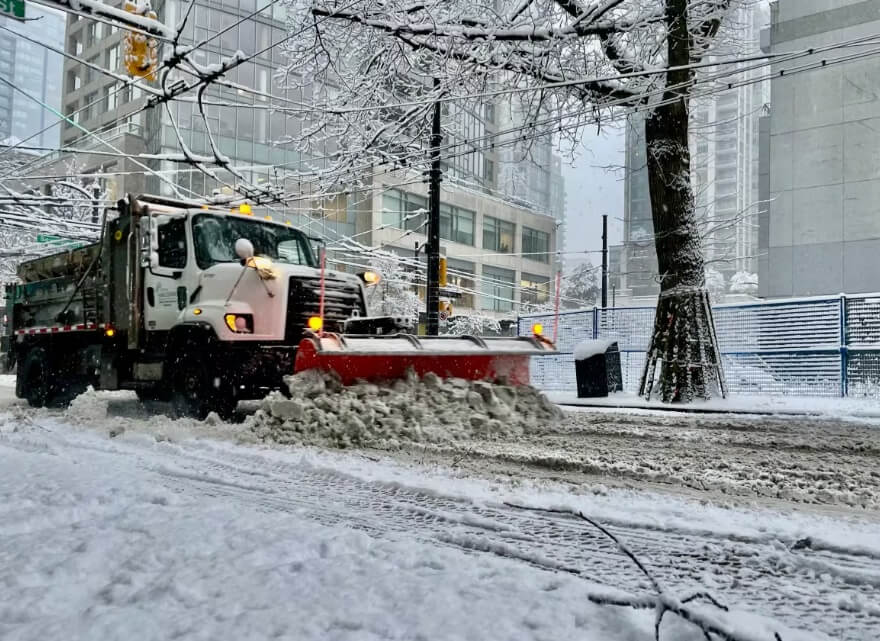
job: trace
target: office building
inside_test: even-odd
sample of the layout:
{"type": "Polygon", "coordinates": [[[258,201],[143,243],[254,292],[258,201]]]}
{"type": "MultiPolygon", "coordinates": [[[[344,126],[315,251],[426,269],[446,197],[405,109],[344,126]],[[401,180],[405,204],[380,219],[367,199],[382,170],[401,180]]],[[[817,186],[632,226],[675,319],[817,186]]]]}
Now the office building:
{"type": "MultiPolygon", "coordinates": [[[[763,198],[770,203],[761,216],[760,235],[759,292],[762,297],[787,297],[880,291],[880,273],[877,268],[880,251],[880,66],[875,56],[855,57],[851,54],[871,50],[859,47],[821,53],[772,65],[771,108],[763,123],[761,179],[763,198]],[[780,76],[779,72],[795,66],[801,68],[812,63],[814,68],[780,76]],[[847,62],[834,63],[840,57],[850,58],[847,62]]],[[[771,5],[771,24],[764,43],[768,52],[794,51],[874,37],[880,27],[880,8],[874,0],[779,0],[771,5]]]]}
{"type": "MultiPolygon", "coordinates": [[[[758,257],[759,182],[758,178],[759,130],[760,118],[769,99],[767,82],[755,82],[725,90],[719,85],[701,85],[691,104],[690,127],[691,175],[697,213],[703,234],[704,254],[708,267],[721,273],[728,283],[737,271],[757,272],[758,257]]],[[[626,129],[624,223],[623,288],[634,297],[654,296],[660,291],[647,171],[643,115],[636,114],[630,117],[626,129]]],[[[766,13],[759,5],[738,9],[729,16],[729,29],[737,35],[734,49],[739,55],[756,53],[759,49],[761,28],[767,21],[766,13]]],[[[757,79],[761,71],[744,62],[735,78],[739,83],[757,79]]]]}
{"type": "Polygon", "coordinates": [[[53,126],[59,119],[48,109],[61,110],[63,56],[42,46],[40,42],[60,47],[64,41],[65,18],[62,12],[29,2],[25,8],[28,20],[24,22],[0,15],[0,26],[26,37],[20,37],[6,30],[0,30],[0,76],[15,86],[0,82],[0,144],[14,144],[27,140],[22,146],[52,149],[59,145],[60,126],[53,126]]]}

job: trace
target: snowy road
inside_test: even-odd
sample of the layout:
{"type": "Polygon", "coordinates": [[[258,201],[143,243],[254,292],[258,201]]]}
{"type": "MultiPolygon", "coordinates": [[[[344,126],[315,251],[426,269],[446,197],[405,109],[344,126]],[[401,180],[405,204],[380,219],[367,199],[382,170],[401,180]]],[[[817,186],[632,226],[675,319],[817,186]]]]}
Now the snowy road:
{"type": "Polygon", "coordinates": [[[766,506],[787,508],[802,504],[809,510],[835,514],[880,512],[880,424],[814,418],[643,412],[597,411],[569,411],[564,422],[550,431],[497,441],[461,441],[438,448],[415,448],[400,458],[450,464],[476,474],[512,475],[582,483],[601,483],[614,487],[652,489],[726,503],[748,505],[756,502],[766,506]]]}
{"type": "MultiPolygon", "coordinates": [[[[604,587],[645,594],[647,582],[605,537],[570,517],[513,509],[503,502],[576,508],[608,525],[678,594],[704,586],[736,609],[774,618],[787,626],[850,641],[880,638],[880,537],[877,522],[715,507],[662,495],[615,490],[575,493],[557,484],[496,484],[440,469],[414,469],[350,454],[238,444],[240,426],[176,424],[160,419],[110,418],[85,427],[88,417],[24,410],[12,403],[0,435],[0,568],[0,637],[13,639],[64,638],[269,638],[558,638],[651,639],[651,616],[591,605],[586,596],[604,587]],[[106,434],[124,424],[126,432],[112,440],[106,434]]],[[[663,638],[703,638],[670,619],[663,638]]],[[[783,638],[807,638],[803,631],[783,638]]]]}

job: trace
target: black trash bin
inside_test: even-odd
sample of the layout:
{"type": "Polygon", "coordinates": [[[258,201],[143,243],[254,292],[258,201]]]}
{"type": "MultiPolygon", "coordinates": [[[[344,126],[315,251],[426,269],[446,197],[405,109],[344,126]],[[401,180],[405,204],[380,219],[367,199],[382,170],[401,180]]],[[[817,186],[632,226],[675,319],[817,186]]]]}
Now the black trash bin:
{"type": "Polygon", "coordinates": [[[619,349],[616,341],[590,340],[579,344],[575,349],[575,363],[578,398],[584,398],[607,397],[610,392],[622,391],[622,380],[619,349]]]}

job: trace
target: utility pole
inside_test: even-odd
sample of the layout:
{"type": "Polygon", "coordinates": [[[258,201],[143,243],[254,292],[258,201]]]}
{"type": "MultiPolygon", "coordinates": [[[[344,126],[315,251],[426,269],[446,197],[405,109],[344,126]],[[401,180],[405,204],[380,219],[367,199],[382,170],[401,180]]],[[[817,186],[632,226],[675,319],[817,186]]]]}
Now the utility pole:
{"type": "MultiPolygon", "coordinates": [[[[440,145],[442,141],[442,136],[440,124],[441,108],[439,102],[434,102],[432,129],[430,142],[431,158],[431,168],[429,174],[429,206],[427,240],[427,261],[428,265],[426,294],[427,328],[427,335],[434,336],[439,335],[439,287],[440,265],[440,192],[441,172],[440,145]]],[[[434,78],[434,88],[439,87],[439,79],[434,78]]]]}
{"type": "Polygon", "coordinates": [[[607,230],[607,214],[603,214],[602,249],[601,292],[601,308],[607,308],[608,266],[608,253],[607,230]]]}

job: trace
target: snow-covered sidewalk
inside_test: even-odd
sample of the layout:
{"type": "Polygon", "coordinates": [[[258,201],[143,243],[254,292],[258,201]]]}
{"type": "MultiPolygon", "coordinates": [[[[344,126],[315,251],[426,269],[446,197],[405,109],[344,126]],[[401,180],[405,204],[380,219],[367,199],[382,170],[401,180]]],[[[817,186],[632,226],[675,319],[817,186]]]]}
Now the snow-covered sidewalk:
{"type": "MultiPolygon", "coordinates": [[[[57,413],[18,411],[0,418],[0,637],[7,639],[260,639],[267,638],[312,639],[653,639],[653,613],[592,604],[588,597],[613,593],[650,594],[648,583],[606,538],[574,519],[512,509],[504,502],[578,509],[606,524],[636,551],[663,582],[679,595],[704,586],[739,612],[726,617],[710,606],[703,610],[753,638],[772,640],[774,629],[785,639],[832,638],[873,640],[880,621],[880,548],[874,523],[719,508],[656,495],[588,488],[579,494],[554,484],[501,484],[460,477],[446,469],[425,470],[320,450],[239,444],[240,426],[174,423],[161,419],[127,422],[127,431],[111,439],[112,418],[89,426],[57,413]],[[756,613],[782,622],[769,624],[756,613]]],[[[663,639],[702,639],[702,633],[672,617],[665,618],[663,639]]]]}
{"type": "Polygon", "coordinates": [[[639,410],[657,410],[666,412],[721,413],[783,416],[805,416],[841,420],[852,420],[880,426],[880,400],[867,398],[818,397],[754,395],[732,395],[725,399],[697,400],[686,405],[666,404],[659,400],[648,401],[636,394],[628,393],[613,393],[606,397],[588,398],[579,398],[575,392],[547,392],[548,398],[558,404],[568,407],[576,407],[639,410]]]}

